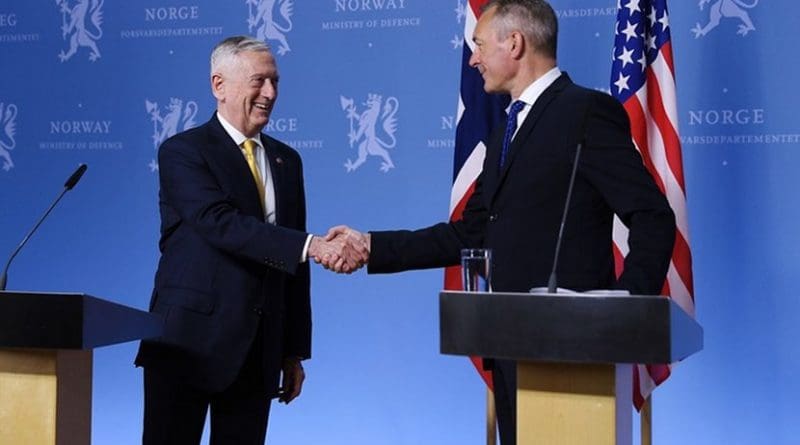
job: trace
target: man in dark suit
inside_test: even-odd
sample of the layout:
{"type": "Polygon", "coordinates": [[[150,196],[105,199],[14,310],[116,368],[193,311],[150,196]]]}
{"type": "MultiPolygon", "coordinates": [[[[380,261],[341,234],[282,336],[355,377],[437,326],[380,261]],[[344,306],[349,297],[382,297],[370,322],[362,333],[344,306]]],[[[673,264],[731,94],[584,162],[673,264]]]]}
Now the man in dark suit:
{"type": "Polygon", "coordinates": [[[305,375],[300,361],[310,357],[311,331],[308,258],[336,258],[345,254],[342,242],[330,243],[306,233],[306,214],[301,159],[292,148],[262,133],[277,97],[278,73],[273,55],[264,43],[249,37],[233,37],[220,42],[211,55],[211,89],[217,100],[217,112],[206,124],[168,138],[159,149],[161,236],[159,244],[161,255],[149,310],[164,317],[164,332],[159,339],[142,342],[135,364],[144,367],[145,404],[143,444],[198,445],[210,406],[211,444],[264,444],[270,401],[276,396],[286,404],[299,395],[305,375]]]}
{"type": "MultiPolygon", "coordinates": [[[[516,112],[518,117],[492,133],[481,173],[460,221],[441,223],[421,230],[372,232],[364,235],[343,226],[332,228],[327,237],[338,236],[369,248],[368,272],[386,273],[459,264],[461,248],[484,247],[492,249],[492,286],[495,291],[524,291],[547,284],[578,143],[583,144],[558,266],[559,286],[580,290],[607,288],[626,289],[635,294],[658,294],[664,282],[675,238],[675,218],[666,200],[643,165],[641,158],[632,144],[628,118],[620,104],[608,95],[575,85],[556,65],[557,20],[553,9],[544,0],[497,0],[487,5],[474,31],[475,48],[470,63],[482,73],[487,93],[511,94],[510,118],[516,112]],[[625,259],[623,275],[615,279],[612,249],[612,229],[614,213],[628,226],[630,251],[625,259]]],[[[516,371],[514,361],[495,360],[492,367],[502,445],[512,445],[516,442],[515,405],[516,371]]],[[[326,267],[336,269],[336,263],[324,263],[326,267]]]]}

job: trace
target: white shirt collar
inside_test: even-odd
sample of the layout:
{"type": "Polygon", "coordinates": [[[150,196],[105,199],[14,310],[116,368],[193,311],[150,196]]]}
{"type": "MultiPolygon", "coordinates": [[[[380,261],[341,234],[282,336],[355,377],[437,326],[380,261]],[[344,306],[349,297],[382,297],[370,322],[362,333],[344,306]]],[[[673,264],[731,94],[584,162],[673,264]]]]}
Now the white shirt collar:
{"type": "Polygon", "coordinates": [[[527,87],[521,94],[517,100],[523,101],[528,106],[532,106],[540,96],[562,73],[558,67],[554,67],[527,87]]]}
{"type": "Polygon", "coordinates": [[[254,140],[259,146],[263,148],[262,141],[261,143],[260,137],[248,138],[231,124],[217,111],[216,114],[219,121],[223,128],[234,141],[237,146],[241,146],[244,141],[248,139],[254,140]]]}

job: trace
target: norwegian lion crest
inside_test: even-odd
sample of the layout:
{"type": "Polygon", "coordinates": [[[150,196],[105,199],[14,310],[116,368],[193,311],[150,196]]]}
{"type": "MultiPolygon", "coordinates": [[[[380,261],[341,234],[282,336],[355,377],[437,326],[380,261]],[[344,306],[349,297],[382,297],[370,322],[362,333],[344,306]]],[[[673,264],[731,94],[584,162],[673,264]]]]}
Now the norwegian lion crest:
{"type": "MultiPolygon", "coordinates": [[[[176,134],[180,131],[187,130],[196,126],[195,118],[198,111],[198,104],[194,101],[187,101],[184,106],[184,100],[177,98],[171,98],[166,108],[166,112],[164,116],[161,115],[161,109],[157,103],[146,100],[145,102],[146,110],[150,117],[153,124],[153,133],[152,137],[153,141],[154,149],[158,148],[164,140],[176,134]]],[[[151,170],[154,171],[158,168],[154,159],[150,163],[151,170]]]]}
{"type": "Polygon", "coordinates": [[[350,130],[348,134],[349,142],[351,147],[358,142],[358,157],[354,162],[349,158],[344,165],[348,173],[352,172],[361,166],[367,159],[367,155],[379,156],[382,160],[380,170],[384,173],[395,167],[389,154],[388,149],[396,147],[396,139],[394,135],[397,128],[397,120],[396,115],[399,105],[397,98],[392,96],[383,101],[382,96],[375,94],[369,94],[367,100],[364,104],[367,108],[362,112],[358,113],[353,99],[340,96],[341,106],[350,122],[350,130]],[[388,142],[384,140],[382,136],[388,137],[388,142]]]}
{"type": "Polygon", "coordinates": [[[290,51],[290,49],[285,34],[291,31],[293,27],[291,19],[293,12],[293,0],[246,0],[249,9],[248,26],[250,34],[255,31],[256,38],[265,42],[269,40],[278,41],[277,54],[283,55],[290,51]]]}
{"type": "MultiPolygon", "coordinates": [[[[754,26],[747,10],[755,8],[758,4],[759,0],[754,0],[748,4],[741,0],[717,0],[714,4],[709,7],[710,15],[709,23],[703,26],[698,22],[692,30],[696,38],[700,38],[718,26],[723,17],[730,18],[737,18],[741,21],[737,34],[745,36],[751,31],[755,30],[754,26]]],[[[712,0],[700,0],[699,5],[700,11],[704,9],[705,5],[709,4],[712,0]]]]}
{"type": "Polygon", "coordinates": [[[16,105],[12,104],[5,105],[0,102],[0,157],[3,161],[2,170],[9,171],[14,165],[9,152],[13,150],[16,144],[15,139],[17,109],[16,105]]]}
{"type": "Polygon", "coordinates": [[[94,61],[101,57],[96,42],[104,35],[101,26],[103,21],[102,8],[105,0],[78,0],[71,8],[68,0],[55,0],[62,14],[62,35],[64,40],[69,39],[69,48],[66,52],[62,50],[58,55],[59,59],[63,62],[69,59],[78,51],[79,47],[86,47],[90,49],[89,60],[94,61]]]}

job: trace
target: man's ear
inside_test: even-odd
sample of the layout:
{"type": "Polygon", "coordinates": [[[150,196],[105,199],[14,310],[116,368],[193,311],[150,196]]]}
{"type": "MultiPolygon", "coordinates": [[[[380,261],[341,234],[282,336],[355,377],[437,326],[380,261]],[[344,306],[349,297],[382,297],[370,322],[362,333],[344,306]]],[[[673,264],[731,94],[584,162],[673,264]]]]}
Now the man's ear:
{"type": "Polygon", "coordinates": [[[211,84],[212,92],[216,99],[220,101],[224,98],[224,87],[225,87],[223,78],[220,74],[216,73],[211,75],[211,84]]]}
{"type": "Polygon", "coordinates": [[[521,32],[517,31],[512,31],[509,37],[511,44],[510,48],[511,56],[515,59],[520,59],[524,54],[527,43],[524,38],[521,32]]]}

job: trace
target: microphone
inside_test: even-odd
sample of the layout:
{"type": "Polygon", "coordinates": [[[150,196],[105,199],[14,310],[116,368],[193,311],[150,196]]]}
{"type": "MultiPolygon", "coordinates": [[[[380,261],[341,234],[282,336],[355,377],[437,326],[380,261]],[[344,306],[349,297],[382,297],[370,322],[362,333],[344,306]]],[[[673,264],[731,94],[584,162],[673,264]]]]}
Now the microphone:
{"type": "Polygon", "coordinates": [[[76,185],[83,175],[88,168],[86,164],[80,164],[76,170],[67,180],[64,185],[66,191],[70,190],[76,185]]]}
{"type": "Polygon", "coordinates": [[[64,185],[64,188],[46,211],[40,218],[30,232],[26,235],[22,241],[14,251],[7,262],[0,278],[0,291],[4,291],[6,289],[7,277],[7,273],[10,265],[13,260],[32,235],[38,228],[61,199],[67,191],[71,190],[79,181],[87,169],[87,164],[80,164],[78,167],[67,180],[64,185]]]}
{"type": "Polygon", "coordinates": [[[567,217],[573,189],[575,181],[577,169],[583,142],[579,142],[577,146],[566,198],[563,213],[557,238],[552,269],[548,281],[548,293],[556,293],[557,285],[557,277],[556,273],[565,224],[567,217]]]}

